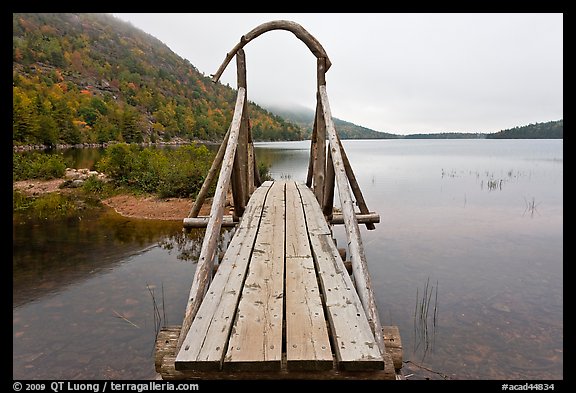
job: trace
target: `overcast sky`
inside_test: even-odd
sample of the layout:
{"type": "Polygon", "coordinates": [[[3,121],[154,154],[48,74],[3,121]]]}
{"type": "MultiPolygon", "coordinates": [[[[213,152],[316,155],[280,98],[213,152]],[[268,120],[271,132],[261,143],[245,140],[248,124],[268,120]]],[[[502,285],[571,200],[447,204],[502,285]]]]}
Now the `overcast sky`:
{"type": "MultiPolygon", "coordinates": [[[[402,134],[425,132],[495,132],[516,126],[563,119],[563,15],[559,13],[419,13],[398,14],[371,13],[223,14],[114,13],[115,16],[156,37],[206,75],[214,74],[229,51],[239,42],[241,36],[260,24],[273,20],[290,20],[300,24],[322,43],[333,65],[326,74],[327,90],[333,116],[360,125],[380,131],[402,134]]],[[[245,46],[248,99],[262,105],[299,105],[315,109],[316,59],[306,46],[289,31],[278,30],[265,33],[245,46]]],[[[220,81],[236,88],[236,67],[233,59],[220,81]]]]}

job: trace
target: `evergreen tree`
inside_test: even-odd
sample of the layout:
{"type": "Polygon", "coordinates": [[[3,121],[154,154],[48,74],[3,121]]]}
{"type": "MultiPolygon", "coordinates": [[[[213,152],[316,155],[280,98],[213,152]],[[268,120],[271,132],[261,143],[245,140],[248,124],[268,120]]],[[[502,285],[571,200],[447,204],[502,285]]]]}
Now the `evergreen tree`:
{"type": "Polygon", "coordinates": [[[139,143],[143,140],[141,131],[138,128],[138,124],[137,113],[132,107],[128,106],[124,110],[122,121],[122,130],[121,132],[123,140],[128,143],[139,143]]]}

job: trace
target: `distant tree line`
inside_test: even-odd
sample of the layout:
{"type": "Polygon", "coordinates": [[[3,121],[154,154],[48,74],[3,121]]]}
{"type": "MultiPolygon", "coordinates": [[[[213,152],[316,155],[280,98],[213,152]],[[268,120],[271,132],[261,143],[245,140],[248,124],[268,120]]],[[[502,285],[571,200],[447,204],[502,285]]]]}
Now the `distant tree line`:
{"type": "Polygon", "coordinates": [[[504,130],[499,132],[487,135],[486,138],[493,139],[563,139],[563,119],[561,120],[531,124],[504,130]]]}
{"type": "Polygon", "coordinates": [[[448,132],[442,133],[435,133],[425,134],[421,133],[415,134],[411,134],[403,136],[404,139],[482,139],[486,137],[486,134],[480,133],[470,133],[448,132]]]}

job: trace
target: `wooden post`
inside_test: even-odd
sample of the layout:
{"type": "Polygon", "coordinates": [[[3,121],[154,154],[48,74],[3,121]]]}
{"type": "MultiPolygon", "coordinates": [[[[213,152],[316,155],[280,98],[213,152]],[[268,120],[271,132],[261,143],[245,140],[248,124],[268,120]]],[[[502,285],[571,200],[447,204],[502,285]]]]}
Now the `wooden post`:
{"type": "MultiPolygon", "coordinates": [[[[255,181],[254,172],[258,170],[255,167],[255,156],[254,147],[251,138],[251,132],[248,132],[247,158],[247,190],[246,195],[248,200],[254,191],[255,187],[255,181]]],[[[248,201],[245,202],[248,203],[248,201]]]]}
{"type": "Polygon", "coordinates": [[[326,177],[324,187],[324,200],[322,206],[324,215],[325,215],[328,221],[332,220],[333,212],[333,207],[335,179],[335,174],[334,170],[332,154],[330,149],[328,149],[328,160],[326,168],[326,177]]]}
{"type": "MultiPolygon", "coordinates": [[[[341,141],[338,135],[336,135],[342,156],[345,169],[351,187],[355,197],[361,213],[364,214],[370,214],[368,209],[362,193],[355,176],[347,156],[344,149],[341,141]]],[[[368,221],[365,225],[368,230],[374,230],[375,226],[373,222],[368,223],[368,221]]]]}
{"type": "Polygon", "coordinates": [[[400,334],[399,330],[397,326],[383,326],[382,332],[387,350],[391,353],[395,369],[400,370],[403,365],[403,354],[402,343],[400,334]]]}
{"type": "Polygon", "coordinates": [[[211,209],[210,216],[193,280],[182,325],[182,330],[178,340],[177,351],[180,348],[185,337],[200,306],[203,297],[210,283],[213,269],[213,263],[217,242],[220,236],[220,232],[223,218],[224,207],[226,200],[226,196],[230,183],[233,162],[236,151],[241,120],[246,95],[244,87],[239,87],[234,113],[230,129],[230,134],[224,155],[221,169],[211,209]]]}
{"type": "Polygon", "coordinates": [[[156,372],[160,373],[162,364],[166,355],[173,355],[174,348],[177,343],[181,329],[181,326],[166,326],[161,329],[158,333],[155,345],[155,368],[156,372]]]}
{"type": "Polygon", "coordinates": [[[381,333],[382,329],[372,289],[371,280],[368,270],[363,246],[361,240],[359,228],[349,188],[341,152],[332,118],[325,85],[320,85],[319,91],[332,157],[334,165],[335,177],[343,213],[350,254],[350,258],[352,263],[354,279],[358,293],[365,311],[373,333],[383,356],[385,352],[385,344],[381,333]]]}
{"type": "Polygon", "coordinates": [[[262,181],[260,177],[259,170],[257,163],[255,152],[254,152],[253,156],[254,178],[254,183],[255,187],[259,187],[262,185],[262,181]]]}
{"type": "MultiPolygon", "coordinates": [[[[322,207],[324,204],[324,185],[326,174],[326,128],[325,117],[319,93],[318,91],[317,96],[316,121],[316,155],[314,165],[314,183],[313,188],[316,198],[322,207]]],[[[326,64],[324,58],[317,58],[317,79],[318,87],[325,85],[325,78],[326,64]]]]}
{"type": "Polygon", "coordinates": [[[316,137],[314,153],[315,156],[313,174],[313,191],[320,205],[322,206],[323,202],[324,183],[326,167],[326,128],[320,103],[316,111],[317,121],[316,137]]]}
{"type": "Polygon", "coordinates": [[[242,116],[239,144],[239,148],[241,152],[241,167],[244,202],[244,208],[248,201],[253,190],[253,176],[251,176],[252,169],[252,160],[251,153],[252,141],[248,109],[247,88],[247,76],[245,54],[243,49],[239,49],[236,55],[237,61],[237,69],[238,87],[242,87],[246,89],[244,106],[242,116]]]}
{"type": "MultiPolygon", "coordinates": [[[[243,49],[239,49],[236,53],[237,71],[237,82],[238,88],[243,87],[245,90],[247,87],[246,70],[245,53],[243,49]]],[[[245,115],[243,112],[243,116],[245,115]]]]}
{"type": "Polygon", "coordinates": [[[253,143],[253,137],[251,129],[251,122],[248,116],[247,124],[248,134],[248,141],[249,151],[248,149],[249,157],[249,170],[248,174],[249,192],[250,197],[257,188],[262,184],[259,173],[257,162],[256,155],[253,143]]]}
{"type": "Polygon", "coordinates": [[[191,210],[188,215],[189,218],[197,217],[199,213],[207,195],[209,190],[212,185],[217,173],[220,168],[222,162],[229,137],[230,133],[230,128],[229,126],[227,133],[226,133],[217,153],[215,157],[211,167],[195,200],[191,210]]]}
{"type": "Polygon", "coordinates": [[[245,209],[244,196],[243,173],[241,167],[241,158],[239,158],[242,152],[238,144],[236,154],[233,163],[233,167],[231,179],[232,196],[233,198],[234,208],[233,213],[235,222],[242,216],[245,209]]]}
{"type": "Polygon", "coordinates": [[[309,162],[307,177],[306,185],[312,189],[313,182],[314,168],[314,164],[316,160],[316,151],[317,147],[316,143],[317,133],[317,120],[318,116],[317,114],[320,104],[317,96],[317,104],[315,113],[314,117],[313,128],[311,138],[311,144],[309,162]]]}
{"type": "Polygon", "coordinates": [[[238,140],[237,150],[234,161],[234,166],[232,176],[232,191],[234,202],[234,215],[237,217],[242,217],[246,204],[249,197],[247,180],[248,174],[248,120],[246,116],[247,103],[246,82],[246,70],[245,55],[243,49],[239,49],[236,54],[237,68],[237,74],[238,88],[244,88],[245,94],[244,102],[238,140]]]}
{"type": "MultiPolygon", "coordinates": [[[[247,203],[254,190],[262,184],[258,170],[256,157],[253,143],[253,139],[248,109],[248,100],[246,92],[245,104],[243,116],[243,126],[245,129],[247,137],[247,179],[246,202],[247,203]]],[[[243,67],[242,75],[240,75],[240,70],[237,71],[239,80],[243,82],[243,87],[247,89],[246,82],[246,68],[244,51],[242,49],[239,67],[243,67]]]]}

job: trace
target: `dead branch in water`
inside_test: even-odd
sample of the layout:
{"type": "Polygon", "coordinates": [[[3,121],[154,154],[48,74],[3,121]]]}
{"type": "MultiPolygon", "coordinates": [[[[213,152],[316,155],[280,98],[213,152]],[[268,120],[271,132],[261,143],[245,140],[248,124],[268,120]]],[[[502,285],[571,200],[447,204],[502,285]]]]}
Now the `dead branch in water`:
{"type": "Polygon", "coordinates": [[[139,326],[132,322],[124,316],[119,313],[115,310],[112,310],[116,315],[119,318],[127,322],[133,326],[137,328],[141,328],[139,326]]]}

